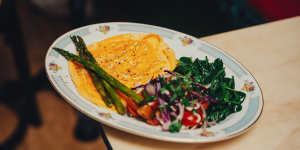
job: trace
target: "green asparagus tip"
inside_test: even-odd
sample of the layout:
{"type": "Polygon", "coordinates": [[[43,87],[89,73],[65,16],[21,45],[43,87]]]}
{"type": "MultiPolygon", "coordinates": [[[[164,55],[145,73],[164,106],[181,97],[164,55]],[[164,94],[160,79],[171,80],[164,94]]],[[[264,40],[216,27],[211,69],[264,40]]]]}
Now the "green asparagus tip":
{"type": "Polygon", "coordinates": [[[54,50],[63,56],[68,60],[73,60],[71,54],[68,52],[62,49],[55,47],[53,47],[54,50]]]}

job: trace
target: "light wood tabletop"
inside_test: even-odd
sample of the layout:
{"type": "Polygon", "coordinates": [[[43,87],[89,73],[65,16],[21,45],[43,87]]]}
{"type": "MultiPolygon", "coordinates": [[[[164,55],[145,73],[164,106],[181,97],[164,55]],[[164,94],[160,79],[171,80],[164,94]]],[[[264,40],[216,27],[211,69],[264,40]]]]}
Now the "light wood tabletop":
{"type": "Polygon", "coordinates": [[[238,60],[250,71],[257,80],[262,89],[264,97],[264,107],[263,114],[254,127],[244,134],[235,138],[225,141],[215,143],[203,144],[182,144],[159,141],[133,135],[108,127],[104,128],[113,148],[117,150],[131,150],[135,149],[142,150],[154,150],[167,149],[178,150],[187,149],[215,150],[219,149],[226,150],[251,150],[255,149],[274,150],[300,149],[300,57],[300,16],[288,19],[278,21],[243,29],[215,35],[202,38],[200,39],[210,43],[223,50],[238,60]]]}

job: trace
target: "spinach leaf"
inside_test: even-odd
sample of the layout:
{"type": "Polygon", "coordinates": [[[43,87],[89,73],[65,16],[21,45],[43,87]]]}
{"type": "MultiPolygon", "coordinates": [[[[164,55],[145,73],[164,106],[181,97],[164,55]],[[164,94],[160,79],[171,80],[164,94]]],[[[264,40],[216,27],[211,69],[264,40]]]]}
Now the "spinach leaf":
{"type": "MultiPolygon", "coordinates": [[[[210,103],[210,104],[207,110],[207,120],[212,121],[214,120],[218,122],[223,120],[232,113],[240,111],[242,109],[242,105],[241,105],[247,95],[243,92],[235,90],[235,83],[233,75],[231,78],[225,77],[226,74],[223,62],[220,58],[215,59],[213,62],[209,62],[208,57],[203,60],[197,59],[193,60],[189,57],[181,57],[177,66],[174,71],[179,73],[185,76],[183,85],[192,85],[192,87],[187,86],[189,90],[200,92],[199,88],[191,83],[194,82],[200,83],[200,84],[209,86],[208,90],[203,93],[207,94],[210,97],[216,99],[218,103],[210,103]],[[193,81],[190,80],[192,77],[193,81]]],[[[181,94],[175,95],[181,97],[182,93],[179,92],[170,87],[168,89],[176,93],[177,92],[181,94]]],[[[189,104],[187,100],[184,99],[180,102],[187,105],[189,104]]]]}

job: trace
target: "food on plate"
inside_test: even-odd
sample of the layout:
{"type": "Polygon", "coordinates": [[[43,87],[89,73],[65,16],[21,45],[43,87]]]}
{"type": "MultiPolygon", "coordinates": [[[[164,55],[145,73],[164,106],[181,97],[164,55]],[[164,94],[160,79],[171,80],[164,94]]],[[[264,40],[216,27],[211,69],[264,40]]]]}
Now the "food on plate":
{"type": "MultiPolygon", "coordinates": [[[[113,104],[117,107],[115,107],[119,114],[125,114],[126,111],[124,105],[122,104],[120,99],[118,95],[114,89],[103,79],[102,78],[98,78],[96,73],[95,73],[90,70],[86,70],[88,71],[94,85],[94,86],[98,92],[100,94],[103,101],[104,102],[105,102],[108,107],[111,107],[113,102],[113,104]]],[[[88,60],[98,65],[95,59],[92,55],[88,50],[82,38],[78,36],[71,36],[71,39],[76,47],[76,49],[78,52],[80,57],[85,58],[85,60],[88,60]]]]}
{"type": "Polygon", "coordinates": [[[167,130],[171,132],[177,132],[182,128],[190,129],[197,128],[204,128],[214,125],[223,120],[232,113],[240,111],[242,108],[242,104],[246,96],[246,94],[240,91],[235,90],[235,86],[234,77],[229,78],[225,76],[225,69],[221,59],[217,59],[213,62],[209,62],[207,56],[205,60],[201,60],[197,58],[193,60],[189,57],[181,57],[177,66],[174,71],[164,71],[167,73],[152,80],[143,87],[144,105],[150,106],[152,110],[144,109],[147,107],[143,106],[138,108],[138,112],[143,112],[139,114],[146,120],[158,120],[163,130],[167,130]]]}
{"type": "Polygon", "coordinates": [[[90,70],[96,73],[98,77],[99,77],[110,83],[110,85],[117,89],[118,90],[122,91],[125,94],[134,100],[138,103],[143,100],[141,96],[140,96],[123,84],[108,74],[96,64],[90,61],[70,53],[61,49],[57,48],[52,48],[55,50],[66,58],[66,59],[79,63],[85,67],[85,68],[90,70]]]}
{"type": "MultiPolygon", "coordinates": [[[[105,84],[106,81],[102,79],[97,77],[96,73],[93,72],[89,70],[87,70],[90,76],[95,88],[101,96],[107,107],[112,107],[112,101],[108,94],[108,93],[105,92],[105,88],[104,87],[105,85],[110,86],[109,84],[105,84]]],[[[96,61],[92,55],[86,48],[86,46],[82,38],[78,36],[72,36],[70,37],[72,41],[76,47],[76,50],[79,54],[79,56],[85,58],[86,60],[90,60],[91,62],[96,63],[96,61]]],[[[108,88],[110,87],[105,87],[108,88]]]]}
{"type": "MultiPolygon", "coordinates": [[[[117,35],[92,44],[87,47],[90,52],[101,67],[109,74],[130,88],[147,83],[152,78],[156,77],[164,71],[162,70],[173,70],[176,66],[177,61],[173,51],[162,39],[158,34],[123,34],[121,35],[117,35]]],[[[97,91],[87,71],[82,66],[70,61],[69,64],[69,69],[71,77],[79,93],[85,98],[91,101],[96,105],[110,109],[115,111],[115,107],[110,108],[106,106],[101,96],[97,91]]],[[[122,99],[121,100],[124,104],[127,102],[122,99]]]]}
{"type": "Polygon", "coordinates": [[[111,75],[130,88],[136,87],[136,84],[144,84],[148,82],[151,78],[156,78],[160,74],[164,72],[163,70],[172,70],[176,67],[177,61],[175,57],[174,51],[165,43],[159,35],[155,34],[123,34],[114,36],[92,44],[88,46],[88,48],[95,58],[99,64],[107,73],[111,75]]]}
{"type": "Polygon", "coordinates": [[[70,61],[69,66],[70,75],[77,89],[82,96],[100,106],[117,112],[122,115],[127,114],[132,117],[136,118],[154,126],[161,126],[163,131],[178,132],[182,129],[206,128],[214,125],[223,120],[231,114],[241,110],[246,94],[235,89],[235,84],[234,77],[227,77],[223,63],[221,59],[217,58],[213,62],[209,62],[207,57],[203,60],[186,57],[182,57],[177,61],[173,51],[158,34],[122,34],[92,44],[87,47],[81,37],[77,36],[70,36],[76,47],[79,56],[70,53],[59,48],[52,48],[70,61]]]}

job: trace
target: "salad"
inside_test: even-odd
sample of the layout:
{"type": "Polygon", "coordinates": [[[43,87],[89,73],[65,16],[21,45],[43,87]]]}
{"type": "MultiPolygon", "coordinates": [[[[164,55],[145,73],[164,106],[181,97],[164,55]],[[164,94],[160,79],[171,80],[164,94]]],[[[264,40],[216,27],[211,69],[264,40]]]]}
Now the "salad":
{"type": "Polygon", "coordinates": [[[242,104],[246,96],[247,95],[243,92],[235,90],[235,86],[234,75],[231,78],[225,77],[225,71],[223,63],[221,59],[217,59],[213,62],[209,62],[207,56],[205,60],[201,60],[197,58],[193,60],[189,57],[180,57],[178,66],[177,66],[174,71],[164,71],[167,73],[152,80],[146,85],[135,88],[139,93],[140,90],[144,98],[143,104],[137,108],[137,113],[130,111],[133,117],[141,118],[149,124],[154,125],[161,125],[164,131],[179,132],[182,128],[186,129],[203,128],[210,127],[223,120],[232,113],[239,112],[242,108],[242,104]]]}

